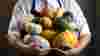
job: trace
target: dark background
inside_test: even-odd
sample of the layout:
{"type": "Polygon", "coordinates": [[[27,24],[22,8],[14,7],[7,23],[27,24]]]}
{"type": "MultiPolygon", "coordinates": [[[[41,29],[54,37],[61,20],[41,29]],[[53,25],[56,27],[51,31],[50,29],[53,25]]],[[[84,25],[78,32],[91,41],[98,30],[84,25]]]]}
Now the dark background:
{"type": "MultiPolygon", "coordinates": [[[[10,53],[7,55],[11,56],[15,56],[13,55],[15,51],[15,50],[14,48],[13,50],[7,42],[7,38],[6,40],[5,35],[7,34],[8,24],[9,26],[9,21],[11,17],[11,15],[10,17],[14,4],[15,6],[16,1],[14,0],[2,0],[2,3],[0,0],[0,20],[1,18],[0,23],[0,27],[1,25],[0,30],[0,47],[3,48],[9,48],[7,52],[10,53]]],[[[95,51],[95,47],[94,49],[95,45],[95,37],[93,37],[94,36],[96,35],[94,35],[95,31],[95,27],[96,19],[95,15],[96,17],[95,10],[96,12],[95,7],[95,0],[77,0],[80,5],[80,6],[83,11],[85,16],[86,16],[89,26],[91,30],[93,36],[92,36],[92,40],[93,40],[91,43],[89,48],[84,51],[84,54],[87,54],[84,56],[88,55],[86,56],[90,56],[90,54],[93,54],[93,56],[96,56],[95,51]]]]}

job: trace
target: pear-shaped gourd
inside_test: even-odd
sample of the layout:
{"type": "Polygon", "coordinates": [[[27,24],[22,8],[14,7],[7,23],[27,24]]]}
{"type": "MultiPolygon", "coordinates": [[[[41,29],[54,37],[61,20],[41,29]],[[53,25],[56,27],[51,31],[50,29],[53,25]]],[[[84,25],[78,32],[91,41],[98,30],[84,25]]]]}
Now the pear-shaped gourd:
{"type": "Polygon", "coordinates": [[[60,34],[57,34],[54,38],[52,42],[52,46],[55,48],[63,48],[64,46],[64,35],[62,33],[58,33],[60,34]]]}
{"type": "Polygon", "coordinates": [[[56,12],[56,17],[60,17],[63,16],[64,12],[64,9],[62,8],[58,8],[56,12]]]}
{"type": "Polygon", "coordinates": [[[46,28],[51,28],[52,26],[52,20],[48,17],[43,17],[41,18],[40,19],[40,23],[42,24],[43,28],[48,29],[46,28]]]}
{"type": "Polygon", "coordinates": [[[56,16],[57,12],[57,8],[49,8],[48,11],[48,15],[50,18],[54,18],[56,16]]]}
{"type": "Polygon", "coordinates": [[[24,24],[25,28],[25,31],[29,33],[33,32],[32,31],[32,25],[34,24],[30,23],[26,23],[28,24],[24,24]]]}

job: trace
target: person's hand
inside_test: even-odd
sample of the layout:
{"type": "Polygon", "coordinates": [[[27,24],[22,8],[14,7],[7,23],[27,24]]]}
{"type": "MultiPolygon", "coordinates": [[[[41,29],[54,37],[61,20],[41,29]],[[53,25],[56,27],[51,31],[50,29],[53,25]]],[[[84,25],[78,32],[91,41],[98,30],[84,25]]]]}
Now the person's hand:
{"type": "Polygon", "coordinates": [[[24,42],[20,40],[20,33],[18,32],[8,32],[8,36],[6,37],[8,37],[8,41],[10,45],[16,48],[17,47],[26,48],[30,48],[32,45],[31,41],[30,43],[26,45],[25,43],[24,45],[24,42]]]}
{"type": "Polygon", "coordinates": [[[21,41],[16,41],[16,47],[19,48],[31,48],[32,47],[32,43],[26,44],[25,44],[21,41]]]}
{"type": "Polygon", "coordinates": [[[8,32],[7,39],[8,37],[8,41],[10,45],[15,46],[16,40],[20,37],[20,33],[18,32],[8,32]]]}
{"type": "Polygon", "coordinates": [[[32,42],[32,36],[30,34],[26,34],[28,35],[25,35],[23,41],[25,44],[30,44],[28,43],[32,42]]]}
{"type": "Polygon", "coordinates": [[[64,51],[60,49],[56,48],[53,48],[50,50],[52,54],[53,51],[53,55],[54,54],[58,56],[70,56],[70,53],[68,51],[64,51]]]}
{"type": "Polygon", "coordinates": [[[70,56],[76,55],[79,55],[83,49],[81,48],[73,48],[67,51],[67,53],[68,51],[70,56]]]}

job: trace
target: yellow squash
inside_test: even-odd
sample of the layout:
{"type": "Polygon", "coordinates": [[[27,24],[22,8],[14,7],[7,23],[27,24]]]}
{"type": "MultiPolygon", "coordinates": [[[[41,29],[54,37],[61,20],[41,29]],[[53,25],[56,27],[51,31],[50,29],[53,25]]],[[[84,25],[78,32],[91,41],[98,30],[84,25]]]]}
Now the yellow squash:
{"type": "Polygon", "coordinates": [[[53,39],[56,33],[56,32],[48,30],[44,30],[41,34],[43,36],[47,39],[50,40],[48,39],[53,39]]]}

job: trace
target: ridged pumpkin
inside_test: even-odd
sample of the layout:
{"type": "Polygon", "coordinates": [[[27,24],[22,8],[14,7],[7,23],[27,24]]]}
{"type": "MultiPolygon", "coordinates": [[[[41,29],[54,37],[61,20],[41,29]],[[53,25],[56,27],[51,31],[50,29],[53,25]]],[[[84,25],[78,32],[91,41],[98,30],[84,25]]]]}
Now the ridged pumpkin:
{"type": "Polygon", "coordinates": [[[77,37],[74,32],[63,32],[64,36],[64,40],[65,44],[71,48],[77,48],[77,46],[79,43],[77,37]]]}

